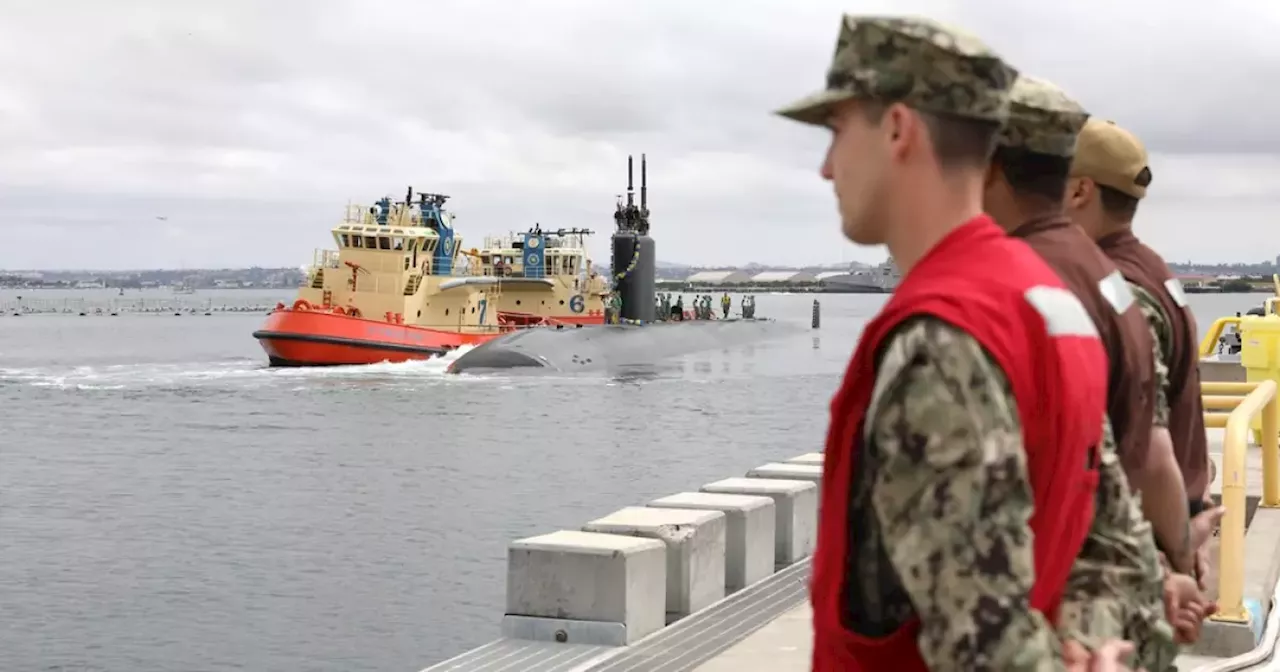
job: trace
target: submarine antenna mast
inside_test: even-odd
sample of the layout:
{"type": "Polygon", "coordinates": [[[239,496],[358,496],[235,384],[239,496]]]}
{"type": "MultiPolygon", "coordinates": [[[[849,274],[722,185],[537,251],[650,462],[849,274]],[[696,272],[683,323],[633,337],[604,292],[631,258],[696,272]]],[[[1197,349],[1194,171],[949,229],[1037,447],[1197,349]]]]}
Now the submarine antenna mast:
{"type": "Polygon", "coordinates": [[[647,164],[646,155],[642,153],[641,172],[641,182],[640,211],[641,217],[647,231],[648,218],[649,212],[647,206],[647,164]]]}
{"type": "Polygon", "coordinates": [[[647,157],[642,153],[640,200],[640,206],[635,205],[633,157],[628,155],[628,185],[625,205],[619,200],[614,215],[616,230],[612,238],[612,257],[613,289],[621,299],[620,321],[631,323],[647,323],[655,320],[655,242],[649,235],[649,211],[647,205],[647,157]]]}
{"type": "Polygon", "coordinates": [[[629,211],[634,205],[634,190],[633,167],[633,158],[628,155],[628,176],[627,197],[627,201],[626,205],[629,211]]]}

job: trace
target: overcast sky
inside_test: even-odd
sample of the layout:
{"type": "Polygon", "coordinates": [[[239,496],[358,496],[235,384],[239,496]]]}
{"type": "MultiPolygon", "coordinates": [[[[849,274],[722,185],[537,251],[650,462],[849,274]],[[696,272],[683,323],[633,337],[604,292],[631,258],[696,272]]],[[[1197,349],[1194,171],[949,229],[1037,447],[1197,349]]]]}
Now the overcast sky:
{"type": "Polygon", "coordinates": [[[1251,0],[910,1],[641,0],[0,0],[0,255],[0,268],[290,266],[308,263],[349,200],[365,204],[384,194],[402,195],[406,186],[450,194],[462,236],[477,244],[482,236],[532,225],[594,228],[596,257],[604,259],[615,195],[625,190],[625,155],[648,153],[653,227],[661,260],[699,264],[875,262],[885,254],[842,241],[830,187],[817,176],[828,134],[776,118],[770,111],[822,85],[842,10],[918,13],[957,23],[980,35],[1023,71],[1056,81],[1098,115],[1113,119],[1140,134],[1152,152],[1153,186],[1139,216],[1138,232],[1171,260],[1256,261],[1280,255],[1280,91],[1280,3],[1251,0]]]}

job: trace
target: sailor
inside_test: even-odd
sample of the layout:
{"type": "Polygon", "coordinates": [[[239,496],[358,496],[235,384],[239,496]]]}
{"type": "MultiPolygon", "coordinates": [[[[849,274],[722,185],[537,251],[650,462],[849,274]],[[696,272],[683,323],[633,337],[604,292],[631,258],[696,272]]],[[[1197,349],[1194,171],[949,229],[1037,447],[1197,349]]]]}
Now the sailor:
{"type": "Polygon", "coordinates": [[[727,292],[725,292],[721,299],[722,314],[724,319],[728,319],[732,301],[731,298],[727,292]]]}
{"type": "MultiPolygon", "coordinates": [[[[1182,477],[1165,429],[1153,426],[1155,369],[1152,338],[1131,292],[1117,268],[1064,213],[1065,190],[1077,135],[1089,114],[1053,84],[1023,74],[1012,89],[1009,120],[1000,134],[987,179],[983,205],[999,225],[1028,244],[1043,258],[1084,305],[1109,355],[1107,411],[1096,513],[1089,538],[1069,580],[1057,623],[1060,634],[1086,642],[1094,637],[1123,635],[1137,645],[1139,665],[1150,672],[1170,670],[1178,651],[1165,612],[1165,576],[1151,531],[1165,548],[1174,549],[1183,572],[1190,573],[1192,562],[1182,477]],[[1141,509],[1130,491],[1130,484],[1142,492],[1141,509]]],[[[1189,575],[1169,576],[1172,613],[1181,613],[1184,600],[1195,624],[1203,620],[1209,603],[1189,575]]]]}
{"type": "MultiPolygon", "coordinates": [[[[1144,198],[1153,177],[1144,145],[1132,134],[1109,120],[1090,119],[1079,135],[1067,191],[1068,213],[1112,260],[1130,284],[1158,348],[1154,415],[1156,424],[1167,428],[1185,483],[1196,575],[1202,582],[1207,560],[1206,542],[1225,511],[1210,500],[1208,489],[1210,471],[1200,392],[1196,322],[1181,285],[1162,258],[1133,234],[1132,223],[1140,200],[1144,198]]],[[[1169,562],[1178,570],[1180,562],[1171,556],[1169,562]]]]}
{"type": "Polygon", "coordinates": [[[612,312],[612,323],[617,324],[621,322],[621,311],[623,303],[620,293],[616,291],[610,296],[610,305],[612,312]]]}
{"type": "Polygon", "coordinates": [[[678,321],[684,321],[684,312],[683,295],[678,295],[677,299],[672,311],[673,317],[678,321]]]}
{"type": "MultiPolygon", "coordinates": [[[[888,302],[866,326],[831,408],[812,581],[814,670],[1015,670],[1089,664],[1078,643],[1061,646],[1046,615],[1053,614],[1093,518],[1094,485],[1105,405],[1107,363],[1102,344],[1082,305],[1028,246],[1005,235],[982,210],[983,179],[997,133],[1008,115],[1008,93],[1018,73],[975,37],[926,19],[845,15],[824,90],[779,112],[785,117],[831,129],[832,137],[821,173],[834,183],[845,236],[862,245],[886,245],[904,276],[888,302]]],[[[1094,661],[1113,665],[1130,647],[1111,640],[1094,652],[1094,661]]]]}

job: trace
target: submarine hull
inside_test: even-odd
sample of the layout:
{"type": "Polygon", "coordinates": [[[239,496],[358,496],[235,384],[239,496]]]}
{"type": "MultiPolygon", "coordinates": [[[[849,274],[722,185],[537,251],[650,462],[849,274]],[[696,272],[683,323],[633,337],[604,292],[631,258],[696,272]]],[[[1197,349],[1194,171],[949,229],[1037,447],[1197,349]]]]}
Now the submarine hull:
{"type": "Polygon", "coordinates": [[[451,364],[449,371],[455,373],[468,371],[533,367],[568,372],[650,364],[668,358],[701,351],[747,344],[801,332],[796,326],[765,319],[731,319],[725,320],[658,323],[643,325],[626,324],[559,328],[535,328],[507,334],[479,346],[465,353],[451,364]]]}

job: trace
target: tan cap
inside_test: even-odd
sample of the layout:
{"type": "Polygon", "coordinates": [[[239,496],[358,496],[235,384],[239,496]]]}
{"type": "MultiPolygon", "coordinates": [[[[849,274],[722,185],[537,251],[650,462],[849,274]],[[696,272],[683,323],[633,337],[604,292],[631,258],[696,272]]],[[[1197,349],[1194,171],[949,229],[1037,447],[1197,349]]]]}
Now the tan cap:
{"type": "Polygon", "coordinates": [[[1138,199],[1144,198],[1152,178],[1146,149],[1137,137],[1111,121],[1091,118],[1078,135],[1071,173],[1072,177],[1088,177],[1098,184],[1111,188],[1138,199]]]}
{"type": "Polygon", "coordinates": [[[781,115],[800,122],[819,125],[826,124],[834,106],[847,100],[864,99],[903,103],[922,111],[1003,123],[1007,119],[1009,102],[1008,94],[1018,73],[980,40],[960,30],[929,19],[920,18],[844,15],[824,89],[777,112],[781,115]]]}

